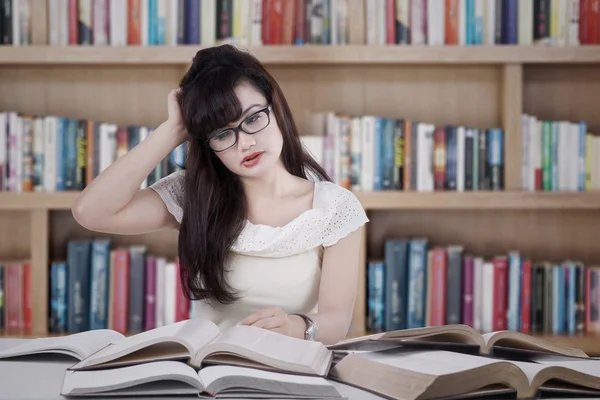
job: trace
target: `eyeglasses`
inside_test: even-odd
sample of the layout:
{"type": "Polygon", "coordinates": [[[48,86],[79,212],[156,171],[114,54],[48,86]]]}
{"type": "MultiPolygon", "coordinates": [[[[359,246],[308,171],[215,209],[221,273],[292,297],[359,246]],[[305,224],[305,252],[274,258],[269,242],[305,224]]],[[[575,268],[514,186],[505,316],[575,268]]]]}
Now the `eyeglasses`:
{"type": "Polygon", "coordinates": [[[214,134],[205,142],[214,152],[222,152],[234,146],[238,141],[240,130],[248,134],[255,134],[266,128],[270,122],[270,118],[271,104],[265,108],[260,110],[246,118],[236,127],[227,129],[214,134]]]}

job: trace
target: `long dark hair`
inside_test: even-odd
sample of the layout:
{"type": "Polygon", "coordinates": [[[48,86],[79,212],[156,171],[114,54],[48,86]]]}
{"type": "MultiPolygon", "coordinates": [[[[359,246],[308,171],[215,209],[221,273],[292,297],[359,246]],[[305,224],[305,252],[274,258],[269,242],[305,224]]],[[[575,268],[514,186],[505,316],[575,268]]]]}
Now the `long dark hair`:
{"type": "Polygon", "coordinates": [[[185,196],[179,234],[178,249],[181,268],[181,281],[186,297],[196,300],[201,299],[215,300],[222,303],[231,303],[239,298],[226,279],[226,261],[231,247],[244,227],[247,215],[247,202],[240,178],[225,166],[204,143],[210,133],[239,119],[242,114],[242,109],[234,90],[239,83],[247,82],[263,95],[272,106],[272,112],[277,121],[283,137],[282,162],[288,172],[298,177],[307,178],[307,171],[320,180],[331,180],[321,166],[304,150],[288,104],[278,84],[255,57],[230,45],[223,45],[198,51],[190,68],[181,80],[178,98],[185,127],[190,135],[185,170],[185,196]]]}

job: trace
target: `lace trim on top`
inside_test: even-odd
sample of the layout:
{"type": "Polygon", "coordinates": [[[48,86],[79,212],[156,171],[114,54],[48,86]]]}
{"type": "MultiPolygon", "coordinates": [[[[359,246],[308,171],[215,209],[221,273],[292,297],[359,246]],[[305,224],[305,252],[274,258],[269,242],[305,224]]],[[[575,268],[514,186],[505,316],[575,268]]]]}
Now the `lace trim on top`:
{"type": "MultiPolygon", "coordinates": [[[[354,194],[348,190],[330,182],[316,182],[313,204],[313,208],[304,212],[293,220],[281,227],[258,224],[254,224],[247,220],[245,226],[232,247],[232,251],[242,254],[266,257],[284,257],[300,253],[321,246],[329,247],[333,245],[369,221],[362,206],[354,194]]],[[[169,210],[180,223],[183,213],[181,206],[183,199],[183,171],[178,171],[156,182],[151,186],[161,197],[169,210]]]]}

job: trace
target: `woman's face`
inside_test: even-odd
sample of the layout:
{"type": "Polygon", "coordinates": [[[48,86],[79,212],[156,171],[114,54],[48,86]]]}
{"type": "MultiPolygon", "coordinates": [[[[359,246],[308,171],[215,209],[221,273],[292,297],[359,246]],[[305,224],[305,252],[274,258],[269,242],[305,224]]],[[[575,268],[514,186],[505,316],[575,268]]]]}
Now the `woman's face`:
{"type": "Polygon", "coordinates": [[[217,156],[229,170],[242,177],[259,177],[272,168],[279,160],[283,145],[283,138],[275,117],[263,95],[247,83],[241,83],[236,87],[235,92],[240,102],[242,109],[242,115],[240,119],[231,124],[216,131],[211,137],[210,144],[213,150],[226,150],[214,152],[217,156]],[[237,143],[233,144],[236,138],[235,130],[237,130],[237,143]]]}

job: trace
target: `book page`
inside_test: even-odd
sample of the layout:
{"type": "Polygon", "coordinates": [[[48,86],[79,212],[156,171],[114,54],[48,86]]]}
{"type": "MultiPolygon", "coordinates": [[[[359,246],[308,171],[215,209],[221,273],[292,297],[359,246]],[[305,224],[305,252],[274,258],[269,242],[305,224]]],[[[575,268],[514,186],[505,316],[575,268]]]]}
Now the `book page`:
{"type": "Polygon", "coordinates": [[[179,381],[195,389],[197,393],[203,390],[202,384],[195,370],[184,363],[172,361],[161,361],[157,362],[137,365],[133,366],[111,369],[88,371],[66,371],[61,392],[62,395],[80,395],[115,391],[145,384],[150,382],[163,381],[179,381]]]}
{"type": "Polygon", "coordinates": [[[201,381],[209,393],[227,395],[237,394],[241,398],[247,398],[251,392],[264,396],[273,395],[280,395],[276,398],[290,396],[309,396],[313,398],[343,398],[332,384],[322,377],[317,377],[266,371],[258,369],[233,366],[210,366],[202,369],[198,373],[201,381]]]}
{"type": "Polygon", "coordinates": [[[191,319],[160,327],[128,337],[121,341],[105,348],[72,368],[78,369],[110,362],[143,349],[149,349],[144,353],[143,361],[149,361],[156,355],[156,360],[170,358],[166,353],[172,352],[174,356],[180,357],[184,353],[191,357],[195,349],[201,348],[218,336],[218,329],[214,323],[204,319],[191,319]],[[158,345],[163,344],[163,349],[158,349],[155,354],[148,348],[153,345],[158,345]],[[180,346],[172,345],[179,342],[180,346]]]}
{"type": "Polygon", "coordinates": [[[272,332],[268,330],[249,326],[237,325],[228,329],[198,354],[193,363],[195,365],[199,365],[207,355],[218,353],[231,353],[273,367],[301,373],[315,373],[319,375],[325,375],[329,367],[332,353],[320,342],[303,340],[272,332]]]}
{"type": "Polygon", "coordinates": [[[241,376],[253,379],[258,379],[267,380],[285,383],[291,383],[314,386],[332,386],[325,378],[318,377],[267,371],[258,369],[234,366],[212,366],[201,369],[198,374],[203,385],[207,388],[215,381],[221,378],[229,376],[241,376]]]}
{"type": "Polygon", "coordinates": [[[420,351],[397,349],[386,351],[360,354],[361,358],[369,359],[377,362],[395,367],[430,375],[439,376],[461,372],[474,369],[486,365],[502,362],[501,360],[495,360],[490,358],[446,351],[420,351]]]}
{"type": "MultiPolygon", "coordinates": [[[[565,373],[556,372],[556,367],[562,368],[578,372],[594,378],[600,378],[600,360],[584,360],[562,361],[557,361],[551,357],[540,356],[536,362],[508,361],[518,366],[528,377],[530,384],[546,369],[555,369],[552,372],[552,376],[557,379],[565,379],[571,381],[565,373]]],[[[549,375],[543,376],[545,377],[540,376],[541,381],[548,380],[549,375]]],[[[597,382],[593,387],[600,388],[600,383],[597,382]]],[[[577,383],[582,384],[581,380],[579,378],[577,383]]],[[[541,382],[537,380],[536,384],[539,385],[541,382]]]]}
{"type": "Polygon", "coordinates": [[[586,353],[579,349],[569,347],[548,342],[541,339],[521,332],[504,330],[504,331],[491,332],[482,335],[488,350],[495,346],[503,348],[504,353],[511,349],[522,350],[526,350],[530,352],[549,353],[561,354],[581,358],[589,358],[586,353]]]}
{"type": "Polygon", "coordinates": [[[0,358],[53,352],[70,355],[80,360],[87,358],[112,343],[117,343],[123,340],[125,336],[118,332],[106,329],[94,330],[58,337],[37,338],[11,348],[0,351],[0,358]]]}

